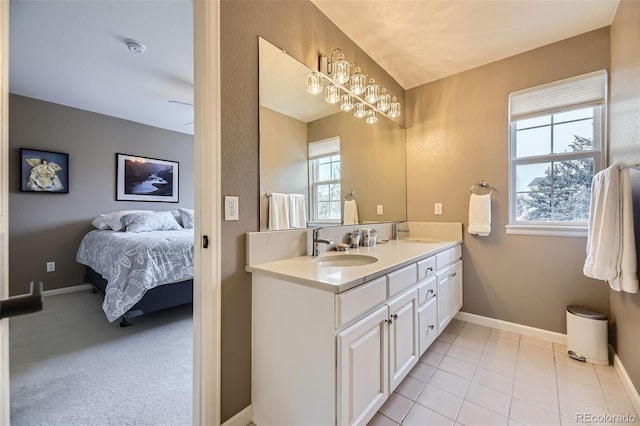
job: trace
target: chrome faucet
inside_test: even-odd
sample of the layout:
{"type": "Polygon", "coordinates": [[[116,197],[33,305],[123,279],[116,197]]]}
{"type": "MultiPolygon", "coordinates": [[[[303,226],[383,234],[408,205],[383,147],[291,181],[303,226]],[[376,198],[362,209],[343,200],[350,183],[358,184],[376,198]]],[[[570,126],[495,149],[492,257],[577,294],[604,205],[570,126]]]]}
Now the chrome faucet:
{"type": "Polygon", "coordinates": [[[402,232],[406,232],[406,233],[410,232],[409,229],[400,229],[400,224],[399,222],[395,222],[394,225],[394,239],[396,240],[400,240],[400,233],[402,232]]]}
{"type": "Polygon", "coordinates": [[[318,244],[321,243],[329,245],[333,244],[333,241],[327,239],[323,239],[319,238],[319,230],[314,228],[313,233],[313,249],[312,256],[317,256],[319,255],[318,244]]]}

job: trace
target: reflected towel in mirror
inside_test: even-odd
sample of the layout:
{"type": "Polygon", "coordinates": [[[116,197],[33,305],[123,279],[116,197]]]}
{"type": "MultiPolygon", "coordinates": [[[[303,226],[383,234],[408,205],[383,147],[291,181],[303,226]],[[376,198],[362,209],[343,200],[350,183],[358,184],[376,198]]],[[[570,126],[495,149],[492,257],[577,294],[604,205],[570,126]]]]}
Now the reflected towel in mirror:
{"type": "Polygon", "coordinates": [[[277,193],[272,193],[269,199],[269,230],[275,230],[290,229],[289,197],[289,194],[277,193]]]}
{"type": "Polygon", "coordinates": [[[289,194],[289,224],[290,228],[299,229],[306,228],[307,224],[305,204],[305,199],[304,195],[300,194],[289,194]]]}
{"type": "Polygon", "coordinates": [[[353,200],[346,200],[344,204],[343,221],[343,225],[351,225],[358,224],[358,216],[356,200],[352,199],[353,200]]]}

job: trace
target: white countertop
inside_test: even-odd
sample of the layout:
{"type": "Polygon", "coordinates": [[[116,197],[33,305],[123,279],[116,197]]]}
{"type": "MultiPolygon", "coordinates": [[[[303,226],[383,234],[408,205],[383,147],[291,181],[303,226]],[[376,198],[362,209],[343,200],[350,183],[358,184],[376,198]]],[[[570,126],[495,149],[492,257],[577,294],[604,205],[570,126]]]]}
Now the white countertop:
{"type": "Polygon", "coordinates": [[[372,247],[362,247],[345,252],[329,251],[316,257],[308,256],[302,256],[253,265],[246,266],[245,270],[254,274],[261,274],[336,293],[345,291],[397,269],[462,243],[462,241],[445,241],[434,243],[426,243],[410,241],[397,241],[393,240],[386,244],[378,244],[372,247]],[[344,255],[348,253],[373,256],[379,261],[367,265],[343,267],[325,266],[320,266],[312,260],[329,256],[344,255]]]}

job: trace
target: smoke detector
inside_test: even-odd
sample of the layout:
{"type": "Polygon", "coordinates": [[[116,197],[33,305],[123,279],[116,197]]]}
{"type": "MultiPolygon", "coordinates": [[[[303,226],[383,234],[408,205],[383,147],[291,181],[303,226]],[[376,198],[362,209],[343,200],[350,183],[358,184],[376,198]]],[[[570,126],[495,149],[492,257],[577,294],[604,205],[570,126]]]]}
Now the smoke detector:
{"type": "Polygon", "coordinates": [[[124,41],[130,52],[131,52],[135,54],[142,54],[145,52],[146,48],[143,44],[135,40],[128,39],[124,41]]]}

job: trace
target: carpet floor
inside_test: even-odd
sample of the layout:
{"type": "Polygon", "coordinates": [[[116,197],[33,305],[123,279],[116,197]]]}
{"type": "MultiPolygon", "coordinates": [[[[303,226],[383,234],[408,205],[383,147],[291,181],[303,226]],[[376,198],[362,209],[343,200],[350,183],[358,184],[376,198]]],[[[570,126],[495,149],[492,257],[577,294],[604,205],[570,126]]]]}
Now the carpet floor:
{"type": "Polygon", "coordinates": [[[186,426],[192,424],[193,325],[191,304],[149,314],[132,320],[133,325],[126,328],[119,327],[119,321],[109,324],[101,308],[102,297],[87,290],[78,292],[46,297],[43,311],[35,314],[12,318],[10,322],[11,422],[12,426],[103,425],[149,425],[186,426]]]}

